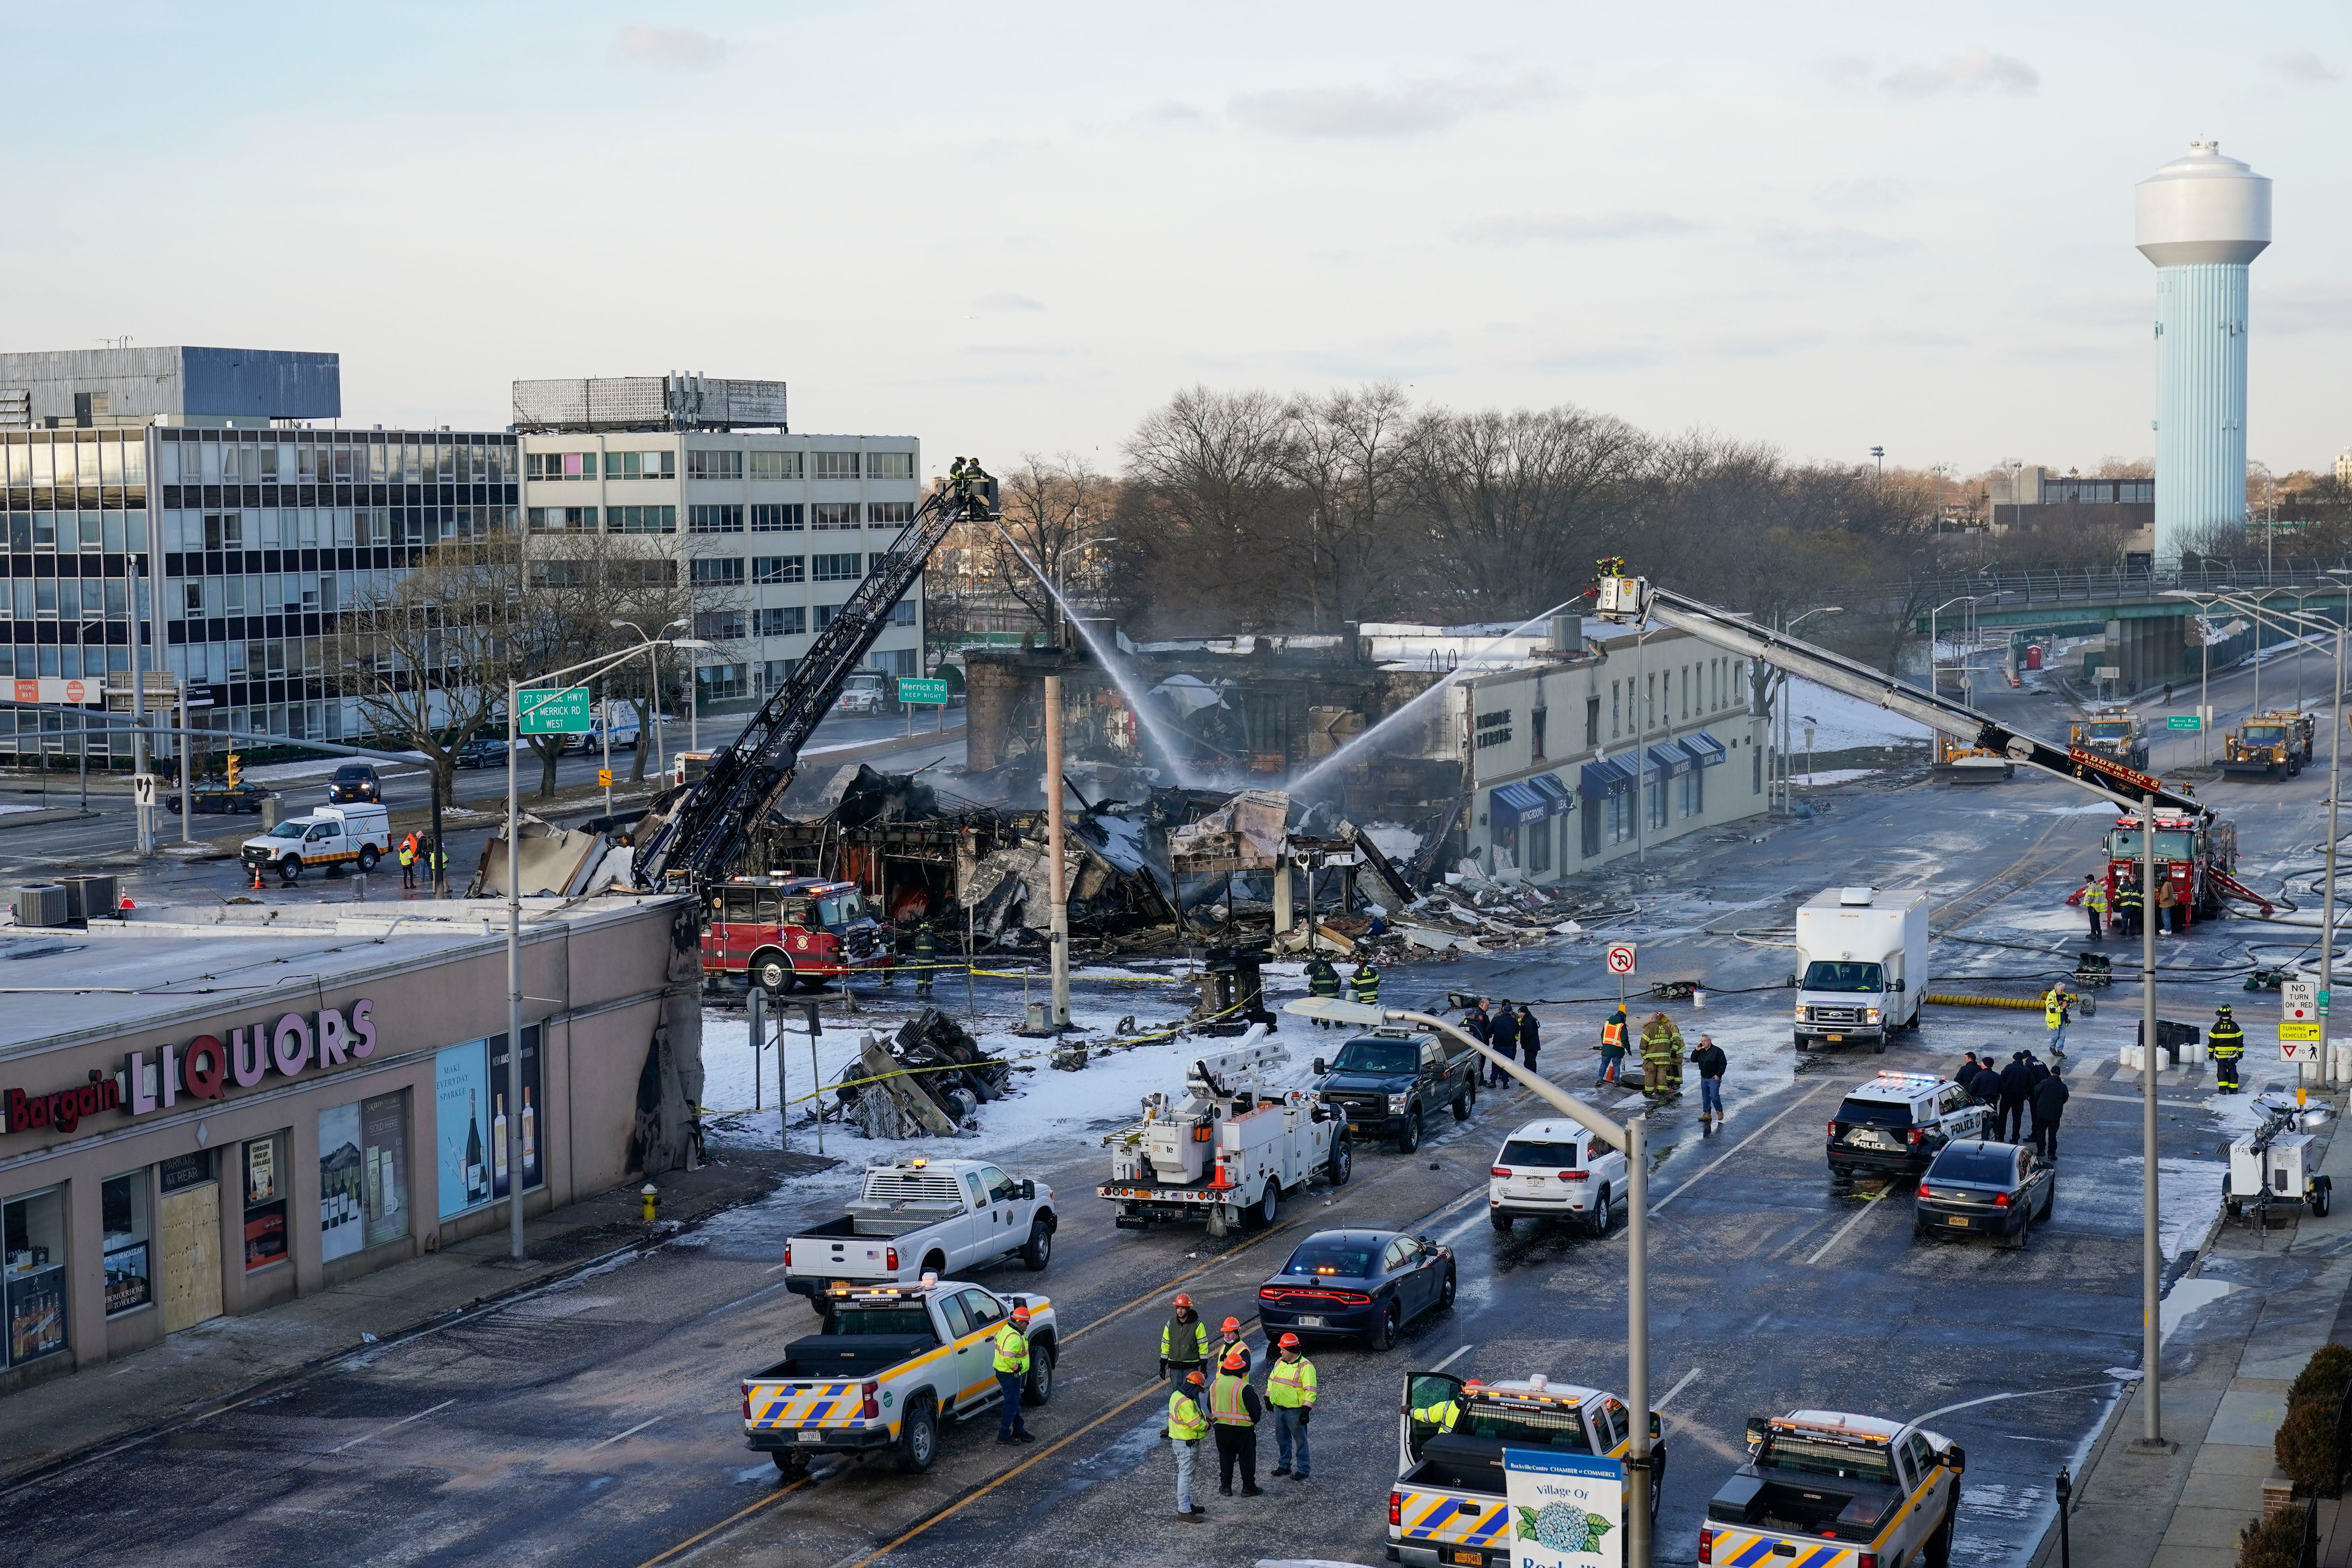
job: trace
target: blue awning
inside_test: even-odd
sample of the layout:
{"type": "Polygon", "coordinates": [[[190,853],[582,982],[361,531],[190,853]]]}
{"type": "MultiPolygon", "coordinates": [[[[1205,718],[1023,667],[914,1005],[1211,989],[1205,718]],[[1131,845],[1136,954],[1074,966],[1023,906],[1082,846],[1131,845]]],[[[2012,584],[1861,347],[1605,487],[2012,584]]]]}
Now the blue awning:
{"type": "Polygon", "coordinates": [[[1689,752],[1698,766],[1708,767],[1721,764],[1727,761],[1727,749],[1708,732],[1700,731],[1681,738],[1678,744],[1689,752]]]}
{"type": "Polygon", "coordinates": [[[1601,759],[1581,765],[1577,791],[1588,799],[1601,800],[1625,794],[1631,786],[1631,773],[1623,763],[1612,759],[1601,759]]]}
{"type": "Polygon", "coordinates": [[[1547,818],[1552,813],[1549,798],[1530,784],[1523,781],[1497,786],[1492,791],[1489,814],[1490,826],[1497,828],[1513,827],[1547,818]]]}
{"type": "Polygon", "coordinates": [[[1556,773],[1546,773],[1534,776],[1527,781],[1549,799],[1553,815],[1564,815],[1572,808],[1573,798],[1565,785],[1556,773]]]}
{"type": "Polygon", "coordinates": [[[1690,754],[1675,746],[1661,743],[1651,745],[1646,752],[1652,769],[1669,779],[1693,771],[1696,765],[1690,754]]]}

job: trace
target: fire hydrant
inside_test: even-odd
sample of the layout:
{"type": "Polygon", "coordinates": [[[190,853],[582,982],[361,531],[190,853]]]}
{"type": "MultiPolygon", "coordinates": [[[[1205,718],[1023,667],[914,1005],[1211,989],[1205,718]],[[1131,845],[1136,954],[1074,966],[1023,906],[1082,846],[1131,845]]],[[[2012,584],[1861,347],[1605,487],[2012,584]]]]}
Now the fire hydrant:
{"type": "Polygon", "coordinates": [[[657,1188],[649,1181],[643,1188],[641,1193],[643,1218],[648,1225],[656,1221],[657,1188]]]}

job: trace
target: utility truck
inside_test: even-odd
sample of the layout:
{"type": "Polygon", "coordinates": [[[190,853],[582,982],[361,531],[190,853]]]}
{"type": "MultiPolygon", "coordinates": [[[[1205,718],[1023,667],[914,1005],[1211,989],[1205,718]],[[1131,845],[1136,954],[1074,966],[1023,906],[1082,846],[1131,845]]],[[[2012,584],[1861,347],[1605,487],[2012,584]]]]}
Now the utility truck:
{"type": "Polygon", "coordinates": [[[923,1276],[969,1270],[1016,1252],[1032,1271],[1047,1267],[1058,1222],[1052,1189],[1029,1179],[1013,1179],[994,1164],[976,1160],[937,1160],[916,1156],[866,1170],[862,1194],[843,1217],[787,1239],[783,1260],[787,1289],[814,1300],[821,1311],[833,1287],[912,1283],[923,1276]]]}
{"type": "Polygon", "coordinates": [[[937,1455],[939,1425],[944,1420],[964,1420],[999,1405],[1002,1394],[993,1373],[993,1342],[1016,1307],[1029,1309],[1030,1368],[1019,1395],[1025,1405],[1043,1405],[1052,1397],[1059,1330],[1051,1302],[1040,1295],[1001,1294],[972,1284],[926,1277],[910,1285],[841,1285],[825,1291],[824,1332],[788,1342],[783,1359],[741,1382],[742,1415],[748,1447],[770,1455],[778,1469],[789,1476],[803,1475],[810,1457],[819,1453],[894,1454],[903,1470],[917,1474],[929,1468],[937,1455]]]}
{"type": "Polygon", "coordinates": [[[356,803],[323,805],[301,816],[288,819],[266,834],[243,840],[239,859],[257,875],[263,869],[274,870],[286,887],[293,885],[305,868],[320,868],[331,872],[349,865],[368,873],[391,848],[387,812],[381,804],[356,803]]]}
{"type": "Polygon", "coordinates": [[[1797,910],[1794,1039],[1800,1053],[1820,1044],[1867,1043],[1874,1052],[1884,1053],[1888,1037],[1900,1028],[1916,1028],[1928,975],[1927,960],[1929,896],[1925,890],[1846,887],[1818,893],[1797,910]]]}
{"type": "Polygon", "coordinates": [[[1112,1154],[1111,1180],[1097,1191],[1118,1207],[1114,1223],[1120,1229],[1143,1229],[1162,1219],[1205,1220],[1211,1236],[1223,1236],[1232,1226],[1265,1228],[1276,1220],[1283,1196],[1318,1178],[1336,1187],[1352,1173],[1352,1151],[1344,1119],[1305,1093],[1272,1088],[1268,1075],[1289,1058],[1261,1026],[1253,1026],[1231,1051],[1193,1060],[1179,1094],[1157,1092],[1143,1098],[1141,1121],[1103,1137],[1112,1154]]]}
{"type": "Polygon", "coordinates": [[[1918,1426],[1841,1412],[1801,1409],[1777,1418],[1750,1418],[1747,1433],[1749,1459],[1718,1489],[1708,1504],[1698,1535],[1696,1562],[1715,1568],[1741,1564],[1802,1563],[1811,1568],[1895,1568],[1923,1553],[1926,1568],[1945,1568],[1949,1562],[1965,1455],[1956,1444],[1918,1426]]]}
{"type": "Polygon", "coordinates": [[[2252,714],[2225,739],[2219,768],[2224,776],[2284,779],[2298,775],[2314,759],[2316,726],[2313,715],[2297,711],[2273,710],[2252,714]]]}

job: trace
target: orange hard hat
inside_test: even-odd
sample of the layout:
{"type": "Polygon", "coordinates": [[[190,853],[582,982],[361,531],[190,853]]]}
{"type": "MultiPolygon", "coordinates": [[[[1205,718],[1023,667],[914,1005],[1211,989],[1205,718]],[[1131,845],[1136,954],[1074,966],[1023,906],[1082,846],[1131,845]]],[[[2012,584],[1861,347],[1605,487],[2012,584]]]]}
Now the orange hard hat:
{"type": "Polygon", "coordinates": [[[1188,1294],[1179,1292],[1173,1299],[1172,1306],[1177,1309],[1189,1309],[1193,1305],[1188,1294]]]}
{"type": "Polygon", "coordinates": [[[1224,1370],[1231,1372],[1241,1372],[1246,1367],[1246,1359],[1238,1350],[1226,1356],[1222,1364],[1224,1370]]]}
{"type": "Polygon", "coordinates": [[[1223,1331],[1230,1332],[1238,1332],[1242,1327],[1238,1318],[1229,1316],[1223,1322],[1222,1326],[1223,1331]]]}
{"type": "Polygon", "coordinates": [[[1196,1367],[1186,1373],[1185,1382],[1193,1384],[1200,1384],[1204,1382],[1203,1373],[1196,1367]]]}
{"type": "Polygon", "coordinates": [[[1031,1317],[1030,1310],[1025,1306],[1016,1306],[1011,1314],[1013,1321],[1019,1322],[1027,1322],[1031,1317]]]}
{"type": "Polygon", "coordinates": [[[1278,1342],[1281,1349],[1289,1350],[1298,1348],[1301,1342],[1295,1332],[1286,1332],[1278,1342]]]}

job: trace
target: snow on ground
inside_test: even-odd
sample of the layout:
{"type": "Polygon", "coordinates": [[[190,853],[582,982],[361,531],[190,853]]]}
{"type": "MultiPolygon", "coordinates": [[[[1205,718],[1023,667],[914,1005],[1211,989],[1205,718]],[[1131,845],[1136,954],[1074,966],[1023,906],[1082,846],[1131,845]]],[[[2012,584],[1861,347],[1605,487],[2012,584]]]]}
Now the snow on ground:
{"type": "Polygon", "coordinates": [[[1837,784],[1872,776],[1882,770],[1865,768],[1826,769],[1816,773],[1791,774],[1793,784],[1799,787],[1818,787],[1837,784]]]}
{"type": "Polygon", "coordinates": [[[51,808],[39,805],[0,805],[0,815],[39,811],[51,808]]]}
{"type": "Polygon", "coordinates": [[[1822,752],[1869,746],[1884,746],[1928,741],[1933,732],[1926,727],[1856,698],[1801,679],[1791,679],[1787,694],[1781,699],[1791,717],[1791,736],[1801,747],[1804,742],[1803,728],[1808,715],[1814,722],[1813,749],[1822,752]]]}

